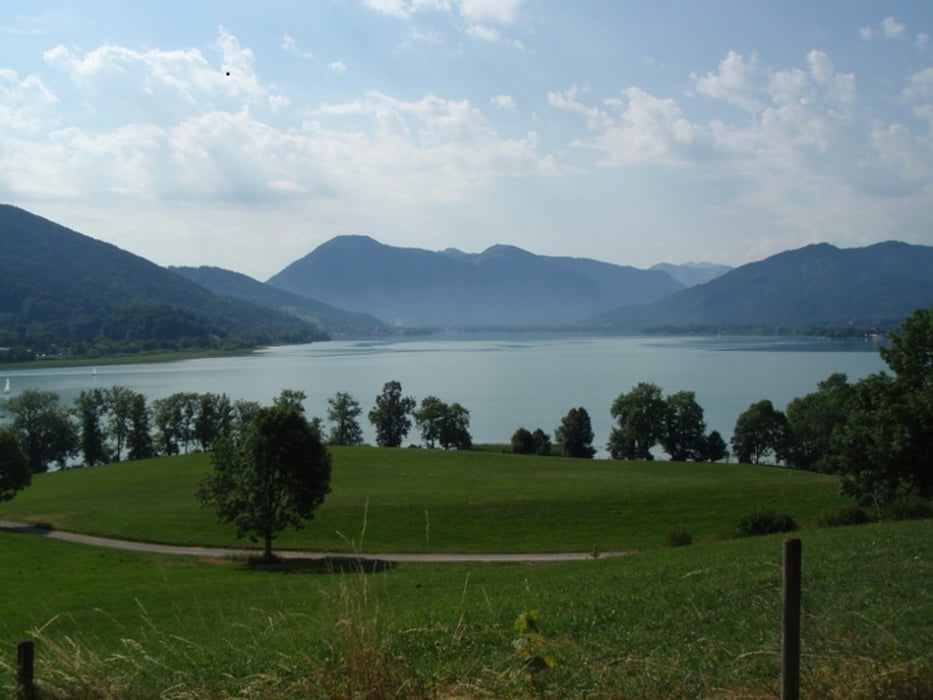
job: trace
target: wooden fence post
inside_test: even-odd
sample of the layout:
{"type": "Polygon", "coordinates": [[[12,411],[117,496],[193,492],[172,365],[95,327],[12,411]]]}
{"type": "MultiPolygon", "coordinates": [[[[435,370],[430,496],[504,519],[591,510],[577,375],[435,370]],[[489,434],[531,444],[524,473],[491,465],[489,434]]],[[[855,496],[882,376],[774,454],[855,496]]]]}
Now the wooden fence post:
{"type": "Polygon", "coordinates": [[[783,543],[783,593],[782,626],[782,667],[781,700],[799,700],[800,690],[800,632],[801,610],[801,540],[797,538],[786,538],[783,543]]]}
{"type": "Polygon", "coordinates": [[[37,697],[34,679],[34,641],[23,641],[18,644],[17,649],[17,700],[35,700],[37,697]]]}

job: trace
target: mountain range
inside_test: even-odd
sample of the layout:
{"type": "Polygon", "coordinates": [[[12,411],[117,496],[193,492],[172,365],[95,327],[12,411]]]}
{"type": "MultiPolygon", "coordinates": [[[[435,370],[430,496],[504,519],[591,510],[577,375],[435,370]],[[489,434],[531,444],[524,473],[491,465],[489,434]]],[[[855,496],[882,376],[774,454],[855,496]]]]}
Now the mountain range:
{"type": "Polygon", "coordinates": [[[233,271],[212,267],[164,267],[15,207],[0,204],[0,359],[26,359],[38,352],[105,353],[188,348],[230,348],[341,337],[377,336],[420,329],[548,328],[609,332],[810,331],[829,328],[894,328],[916,308],[933,305],[933,248],[890,241],[862,248],[842,249],[823,243],[789,251],[733,269],[709,264],[659,265],[649,271],[582,258],[540,256],[513,246],[497,245],[475,254],[453,249],[436,251],[388,246],[366,236],[337,236],[283,269],[265,283],[233,271]]]}
{"type": "Polygon", "coordinates": [[[784,252],[732,270],[706,283],[679,292],[650,304],[630,306],[591,318],[593,326],[616,330],[662,329],[678,331],[720,329],[751,329],[763,331],[782,331],[844,326],[894,328],[915,309],[933,304],[933,247],[888,241],[861,248],[843,249],[824,243],[784,252]]]}
{"type": "Polygon", "coordinates": [[[320,329],[294,316],[216,294],[152,262],[15,207],[0,204],[0,347],[5,348],[4,359],[25,359],[21,353],[53,353],[65,350],[72,353],[251,347],[261,343],[305,342],[327,338],[320,329]]]}
{"type": "Polygon", "coordinates": [[[562,326],[625,304],[648,303],[685,288],[663,271],[643,270],[580,258],[539,256],[512,246],[496,245],[476,255],[450,249],[440,252],[388,246],[366,236],[339,236],[325,243],[269,279],[268,285],[342,308],[365,311],[395,325],[438,327],[515,326],[562,326]]]}

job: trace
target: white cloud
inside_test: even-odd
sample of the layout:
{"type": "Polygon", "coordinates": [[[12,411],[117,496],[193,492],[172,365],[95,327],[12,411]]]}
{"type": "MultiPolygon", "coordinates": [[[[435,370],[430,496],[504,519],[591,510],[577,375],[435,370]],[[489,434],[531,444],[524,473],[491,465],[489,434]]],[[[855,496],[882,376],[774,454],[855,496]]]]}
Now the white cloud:
{"type": "Polygon", "coordinates": [[[510,25],[516,23],[520,16],[524,0],[460,0],[460,14],[469,22],[475,24],[485,24],[490,23],[502,25],[510,25]]]}
{"type": "Polygon", "coordinates": [[[292,36],[285,34],[280,45],[281,48],[288,53],[295,56],[306,59],[313,59],[314,55],[312,52],[301,49],[297,44],[296,40],[292,36]]]}
{"type": "Polygon", "coordinates": [[[514,97],[507,95],[498,95],[491,99],[492,104],[499,110],[502,111],[514,112],[517,106],[514,97]]]}
{"type": "Polygon", "coordinates": [[[696,90],[705,95],[722,100],[748,111],[755,111],[759,106],[758,92],[760,88],[758,78],[758,55],[753,53],[747,61],[741,54],[730,50],[727,55],[720,63],[716,73],[709,73],[703,77],[696,79],[696,90]]]}
{"type": "Polygon", "coordinates": [[[908,83],[903,92],[904,97],[911,101],[933,100],[933,67],[928,67],[913,74],[908,78],[908,83]]]}
{"type": "Polygon", "coordinates": [[[328,64],[329,70],[334,73],[341,74],[346,73],[348,67],[341,61],[333,61],[328,64]]]}
{"type": "Polygon", "coordinates": [[[921,49],[925,49],[929,43],[929,34],[921,32],[916,35],[915,46],[921,49]]]}
{"type": "Polygon", "coordinates": [[[451,11],[451,4],[450,0],[365,0],[365,4],[372,9],[387,15],[403,18],[411,17],[414,13],[425,10],[440,11],[451,11]]]}
{"type": "Polygon", "coordinates": [[[868,26],[863,26],[858,29],[859,34],[863,40],[871,40],[874,33],[872,27],[868,26]]]}
{"type": "Polygon", "coordinates": [[[882,21],[880,27],[885,38],[892,39],[901,37],[905,30],[905,25],[897,21],[893,16],[889,16],[882,21]]]}
{"type": "Polygon", "coordinates": [[[58,98],[43,83],[39,77],[32,75],[20,79],[16,72],[8,69],[0,69],[0,128],[31,133],[36,133],[45,125],[56,120],[50,108],[58,102],[58,98]]]}

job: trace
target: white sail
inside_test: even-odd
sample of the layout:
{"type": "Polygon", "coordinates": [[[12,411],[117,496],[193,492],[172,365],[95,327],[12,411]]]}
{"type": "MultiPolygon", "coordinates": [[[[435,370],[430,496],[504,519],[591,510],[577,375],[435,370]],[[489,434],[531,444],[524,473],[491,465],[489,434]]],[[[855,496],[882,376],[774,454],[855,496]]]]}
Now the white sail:
{"type": "Polygon", "coordinates": [[[3,391],[4,394],[9,394],[11,390],[10,378],[6,378],[6,379],[3,391]]]}

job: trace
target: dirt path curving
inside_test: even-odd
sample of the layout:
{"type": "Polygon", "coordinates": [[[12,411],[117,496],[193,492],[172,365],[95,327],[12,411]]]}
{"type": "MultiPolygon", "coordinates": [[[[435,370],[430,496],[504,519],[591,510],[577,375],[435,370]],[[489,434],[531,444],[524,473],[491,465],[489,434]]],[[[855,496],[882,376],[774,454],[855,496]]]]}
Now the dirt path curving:
{"type": "MultiPolygon", "coordinates": [[[[280,558],[314,560],[325,560],[330,558],[351,556],[363,560],[377,560],[396,563],[410,562],[433,563],[476,562],[500,562],[523,563],[578,561],[594,559],[593,552],[535,553],[436,553],[358,554],[313,552],[289,550],[276,550],[275,554],[280,558]]],[[[11,521],[0,520],[0,530],[23,534],[30,534],[80,544],[131,551],[209,558],[237,557],[257,555],[259,550],[172,545],[108,538],[43,528],[11,521]]],[[[625,556],[632,552],[599,552],[598,558],[625,556]]]]}

